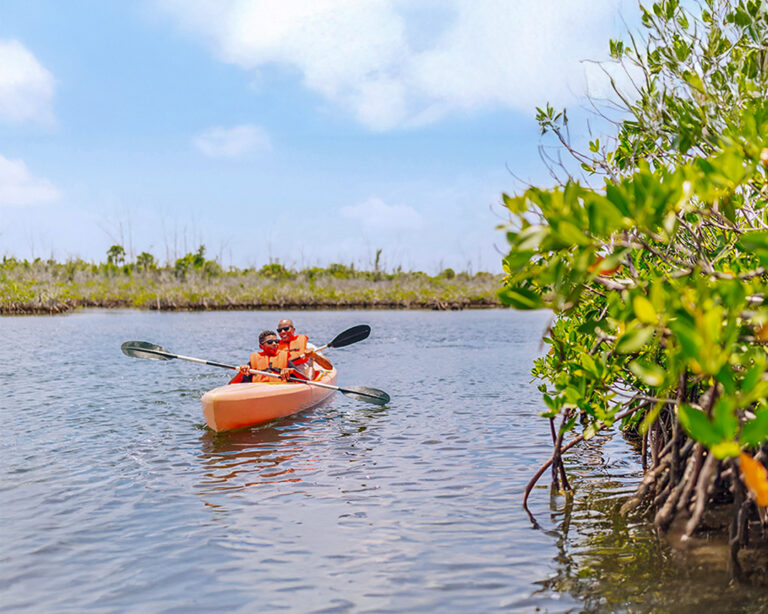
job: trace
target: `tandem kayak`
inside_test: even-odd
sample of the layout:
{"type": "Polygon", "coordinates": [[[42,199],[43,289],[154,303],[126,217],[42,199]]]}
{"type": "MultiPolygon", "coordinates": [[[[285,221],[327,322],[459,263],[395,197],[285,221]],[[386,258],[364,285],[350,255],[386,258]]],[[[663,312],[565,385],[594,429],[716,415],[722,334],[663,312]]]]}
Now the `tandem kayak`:
{"type": "MultiPolygon", "coordinates": [[[[333,394],[336,390],[300,383],[265,383],[241,383],[225,385],[207,392],[202,398],[203,413],[207,424],[212,430],[219,432],[264,423],[300,412],[318,404],[333,394]]],[[[335,368],[328,371],[320,371],[321,375],[313,380],[319,383],[329,385],[336,385],[337,373],[335,368]]]]}

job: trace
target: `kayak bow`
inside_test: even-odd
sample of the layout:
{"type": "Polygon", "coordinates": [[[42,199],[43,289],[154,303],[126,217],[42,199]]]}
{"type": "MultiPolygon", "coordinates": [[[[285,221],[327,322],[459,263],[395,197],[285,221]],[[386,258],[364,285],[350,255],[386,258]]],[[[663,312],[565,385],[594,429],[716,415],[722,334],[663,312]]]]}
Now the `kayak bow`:
{"type": "MultiPolygon", "coordinates": [[[[205,393],[202,399],[203,412],[206,422],[211,429],[218,432],[265,423],[297,413],[319,404],[335,392],[335,388],[328,388],[297,383],[258,383],[243,383],[221,386],[205,393]]],[[[337,375],[336,369],[322,373],[316,383],[335,386],[337,375]]]]}

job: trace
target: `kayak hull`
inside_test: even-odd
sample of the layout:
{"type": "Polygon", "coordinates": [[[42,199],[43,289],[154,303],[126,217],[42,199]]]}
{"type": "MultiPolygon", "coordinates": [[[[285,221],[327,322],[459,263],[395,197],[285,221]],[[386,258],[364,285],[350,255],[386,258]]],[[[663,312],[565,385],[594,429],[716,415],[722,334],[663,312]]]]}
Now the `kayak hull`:
{"type": "MultiPolygon", "coordinates": [[[[261,424],[294,414],[319,404],[335,392],[335,390],[299,383],[241,383],[222,386],[205,393],[202,398],[203,413],[207,424],[212,430],[219,432],[249,426],[261,424]]],[[[336,385],[337,371],[333,369],[324,373],[316,382],[328,385],[336,385]]]]}

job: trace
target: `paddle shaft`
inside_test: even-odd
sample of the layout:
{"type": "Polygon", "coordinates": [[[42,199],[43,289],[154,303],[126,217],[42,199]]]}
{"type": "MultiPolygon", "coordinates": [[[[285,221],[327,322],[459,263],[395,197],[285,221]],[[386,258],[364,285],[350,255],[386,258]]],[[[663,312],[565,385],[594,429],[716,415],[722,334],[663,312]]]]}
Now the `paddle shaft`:
{"type": "MultiPolygon", "coordinates": [[[[366,392],[359,387],[355,388],[343,388],[340,386],[334,386],[330,384],[322,384],[319,382],[308,382],[320,388],[326,388],[329,390],[338,390],[340,393],[357,398],[362,397],[366,397],[377,400],[367,402],[382,405],[389,402],[389,396],[385,391],[374,388],[364,388],[371,392],[366,392]]],[[[299,382],[304,381],[294,377],[287,378],[293,382],[299,382]]]]}
{"type": "MultiPolygon", "coordinates": [[[[154,354],[165,357],[178,359],[190,362],[234,370],[239,370],[239,367],[192,357],[176,354],[169,352],[142,348],[141,352],[154,354]]],[[[279,378],[281,375],[274,373],[265,371],[261,371],[253,369],[249,369],[248,374],[257,374],[266,376],[279,378]]],[[[304,381],[296,377],[294,381],[304,381]]]]}
{"type": "Polygon", "coordinates": [[[287,378],[291,381],[298,382],[309,383],[316,386],[328,389],[339,391],[343,393],[350,392],[356,394],[360,394],[364,396],[369,396],[373,397],[376,395],[368,395],[364,393],[359,392],[355,390],[351,390],[336,386],[322,383],[318,382],[307,382],[298,378],[292,377],[287,378]]]}
{"type": "MultiPolygon", "coordinates": [[[[178,359],[199,364],[235,370],[239,370],[239,367],[192,357],[171,353],[171,352],[142,348],[141,352],[154,354],[174,359],[178,359]]],[[[344,393],[350,392],[356,394],[360,394],[374,398],[374,395],[368,395],[357,391],[353,391],[340,387],[302,379],[293,377],[288,377],[290,381],[323,388],[335,390],[344,393]]],[[[280,378],[281,376],[275,373],[253,369],[249,369],[248,373],[261,375],[274,378],[280,378]]]]}

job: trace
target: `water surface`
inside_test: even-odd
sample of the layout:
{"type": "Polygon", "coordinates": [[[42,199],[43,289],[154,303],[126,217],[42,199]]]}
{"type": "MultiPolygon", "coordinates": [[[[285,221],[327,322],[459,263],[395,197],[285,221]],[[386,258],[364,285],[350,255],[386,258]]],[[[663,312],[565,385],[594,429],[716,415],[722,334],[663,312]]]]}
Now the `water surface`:
{"type": "Polygon", "coordinates": [[[536,415],[544,408],[529,373],[548,314],[490,310],[449,313],[404,311],[159,313],[128,311],[86,311],[58,317],[12,317],[0,319],[0,391],[3,397],[0,468],[0,609],[4,612],[309,612],[692,611],[706,602],[710,611],[759,611],[759,595],[729,587],[726,576],[697,577],[639,524],[618,519],[614,507],[634,486],[640,471],[633,452],[618,436],[589,444],[567,457],[578,490],[575,497],[551,496],[545,485],[534,492],[531,506],[542,528],[534,529],[520,505],[526,482],[552,449],[547,423],[536,415]],[[367,385],[387,390],[393,401],[382,409],[337,394],[323,406],[264,427],[214,434],[205,428],[199,401],[203,392],[226,382],[232,373],[179,361],[161,362],[126,358],[118,349],[125,340],[149,340],[178,353],[233,364],[244,363],[260,332],[287,316],[316,343],[324,343],[349,326],[368,322],[374,330],[369,340],[327,353],[340,371],[339,385],[367,385]],[[693,590],[678,591],[680,578],[690,580],[693,590]]]}

